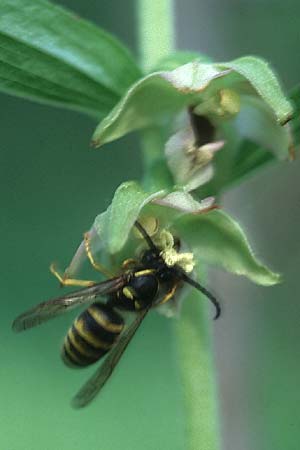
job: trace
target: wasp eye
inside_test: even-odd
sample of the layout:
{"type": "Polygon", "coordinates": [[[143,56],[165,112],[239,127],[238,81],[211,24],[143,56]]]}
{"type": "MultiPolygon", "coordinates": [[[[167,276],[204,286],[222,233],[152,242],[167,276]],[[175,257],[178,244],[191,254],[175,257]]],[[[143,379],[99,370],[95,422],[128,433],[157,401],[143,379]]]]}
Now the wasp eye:
{"type": "Polygon", "coordinates": [[[157,273],[157,276],[160,282],[169,282],[173,280],[174,278],[174,270],[170,269],[172,268],[167,268],[165,267],[157,273]]]}
{"type": "Polygon", "coordinates": [[[153,250],[146,250],[143,254],[141,260],[143,264],[147,265],[151,264],[155,261],[157,261],[159,255],[158,254],[158,253],[153,250]]]}

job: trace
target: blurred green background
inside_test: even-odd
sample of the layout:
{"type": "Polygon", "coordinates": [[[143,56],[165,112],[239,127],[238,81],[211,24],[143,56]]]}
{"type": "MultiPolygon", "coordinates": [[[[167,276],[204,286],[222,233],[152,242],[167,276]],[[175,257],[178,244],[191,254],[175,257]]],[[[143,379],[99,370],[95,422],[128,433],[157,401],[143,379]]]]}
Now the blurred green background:
{"type": "MultiPolygon", "coordinates": [[[[73,411],[68,401],[88,376],[90,370],[74,371],[64,367],[59,358],[59,346],[73,316],[63,317],[22,335],[14,335],[9,328],[14,317],[37,302],[61,294],[57,284],[47,269],[52,260],[67,264],[80,240],[83,232],[89,228],[95,216],[109,204],[114,191],[122,181],[139,177],[141,166],[137,137],[129,136],[100,150],[89,150],[89,140],[95,124],[91,119],[73,112],[47,107],[1,94],[1,133],[2,141],[1,164],[2,197],[1,232],[2,237],[1,330],[1,367],[0,450],[127,450],[184,450],[184,416],[170,322],[154,313],[150,316],[129,348],[117,371],[99,398],[87,410],[73,411]]],[[[298,384],[300,370],[299,331],[300,307],[296,301],[298,297],[300,193],[299,161],[270,167],[225,195],[223,206],[242,223],[257,254],[274,269],[284,274],[284,284],[270,288],[257,287],[244,279],[218,271],[211,272],[210,283],[222,299],[224,314],[214,327],[221,407],[223,450],[298,450],[300,438],[300,392],[298,384]]],[[[270,60],[288,89],[300,81],[300,61],[298,57],[300,38],[300,4],[296,1],[208,1],[184,0],[176,4],[177,47],[204,52],[218,60],[226,60],[246,54],[257,54],[270,60]]],[[[66,0],[59,2],[111,32],[136,51],[134,2],[66,0]]]]}

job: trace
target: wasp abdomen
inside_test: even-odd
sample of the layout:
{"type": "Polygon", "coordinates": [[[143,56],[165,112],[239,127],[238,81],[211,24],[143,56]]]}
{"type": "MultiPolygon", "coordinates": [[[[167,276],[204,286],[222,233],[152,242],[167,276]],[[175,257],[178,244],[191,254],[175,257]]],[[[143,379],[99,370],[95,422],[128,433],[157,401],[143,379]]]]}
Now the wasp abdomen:
{"type": "Polygon", "coordinates": [[[69,330],[65,338],[62,351],[62,358],[66,365],[73,367],[84,367],[94,363],[107,353],[111,348],[122,331],[124,326],[124,320],[112,307],[98,303],[94,303],[77,317],[72,326],[69,330]]]}

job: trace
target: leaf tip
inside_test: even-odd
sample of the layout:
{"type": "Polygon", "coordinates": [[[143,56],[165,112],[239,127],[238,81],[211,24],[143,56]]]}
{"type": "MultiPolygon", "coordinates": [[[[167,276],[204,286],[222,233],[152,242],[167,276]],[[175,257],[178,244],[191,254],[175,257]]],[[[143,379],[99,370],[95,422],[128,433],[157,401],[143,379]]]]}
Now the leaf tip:
{"type": "Polygon", "coordinates": [[[283,282],[283,275],[280,273],[274,273],[272,272],[273,277],[272,277],[273,279],[273,283],[271,284],[278,284],[283,282]]]}
{"type": "Polygon", "coordinates": [[[267,272],[264,275],[264,276],[259,279],[253,280],[257,283],[264,286],[272,286],[280,283],[283,281],[283,277],[282,274],[273,272],[267,269],[266,268],[267,272]]]}
{"type": "Polygon", "coordinates": [[[93,149],[97,148],[101,146],[101,142],[97,139],[92,139],[90,143],[90,148],[94,148],[93,149]]]}
{"type": "Polygon", "coordinates": [[[293,119],[293,113],[288,113],[287,115],[280,120],[280,125],[283,126],[284,126],[293,119]]]}

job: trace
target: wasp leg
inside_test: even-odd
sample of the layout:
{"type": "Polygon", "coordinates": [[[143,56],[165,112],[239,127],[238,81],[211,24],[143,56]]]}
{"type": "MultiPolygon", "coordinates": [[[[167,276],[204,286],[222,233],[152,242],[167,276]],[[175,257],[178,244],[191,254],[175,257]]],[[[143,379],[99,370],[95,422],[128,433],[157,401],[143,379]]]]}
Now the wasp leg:
{"type": "Polygon", "coordinates": [[[161,305],[167,302],[168,301],[174,296],[177,289],[179,285],[180,284],[175,284],[170,291],[166,293],[166,294],[158,304],[159,305],[161,305]]]}
{"type": "Polygon", "coordinates": [[[97,283],[93,282],[95,281],[84,280],[69,278],[67,274],[65,273],[62,275],[58,272],[53,263],[50,266],[50,270],[53,275],[57,278],[62,286],[74,286],[87,287],[92,286],[97,283]]]}
{"type": "Polygon", "coordinates": [[[89,231],[84,234],[84,241],[86,253],[91,264],[94,268],[94,269],[98,271],[104,275],[109,278],[112,278],[113,276],[103,265],[98,262],[96,262],[93,256],[91,249],[91,243],[89,231]]]}
{"type": "Polygon", "coordinates": [[[124,260],[122,264],[122,269],[127,270],[131,269],[137,266],[137,264],[136,260],[135,260],[131,258],[124,260]]]}

